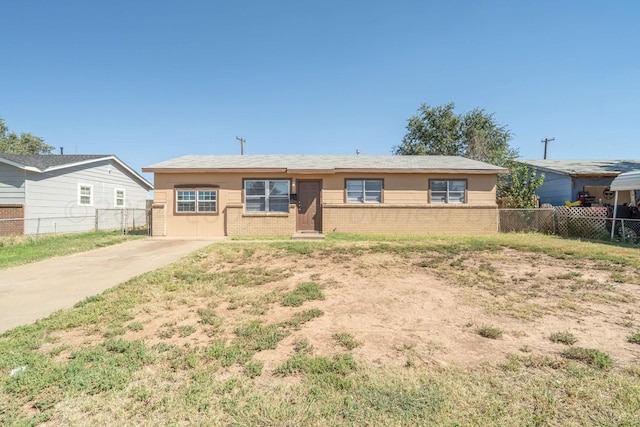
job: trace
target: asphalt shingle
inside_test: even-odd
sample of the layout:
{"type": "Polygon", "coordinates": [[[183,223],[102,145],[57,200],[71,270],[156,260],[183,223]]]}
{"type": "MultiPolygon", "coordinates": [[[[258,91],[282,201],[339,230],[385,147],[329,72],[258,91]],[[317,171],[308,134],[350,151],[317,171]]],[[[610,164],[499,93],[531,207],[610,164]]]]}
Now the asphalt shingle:
{"type": "Polygon", "coordinates": [[[166,170],[175,169],[281,169],[304,170],[320,170],[361,169],[365,170],[380,169],[388,170],[392,169],[403,170],[442,170],[446,169],[459,170],[476,170],[499,173],[506,172],[503,168],[485,163],[457,156],[346,156],[324,155],[195,155],[188,155],[147,166],[142,169],[146,171],[166,170]]]}
{"type": "Polygon", "coordinates": [[[24,154],[16,154],[0,153],[0,158],[25,166],[32,167],[42,170],[46,170],[47,168],[60,166],[69,164],[73,164],[103,158],[116,157],[112,155],[65,155],[43,154],[32,155],[24,154]]]}

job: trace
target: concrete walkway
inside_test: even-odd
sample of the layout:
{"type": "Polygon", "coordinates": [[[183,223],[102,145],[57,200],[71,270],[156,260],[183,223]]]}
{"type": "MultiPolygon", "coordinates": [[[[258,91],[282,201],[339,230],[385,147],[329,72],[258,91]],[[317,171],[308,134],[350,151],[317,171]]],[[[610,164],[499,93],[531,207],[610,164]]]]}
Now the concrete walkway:
{"type": "Polygon", "coordinates": [[[17,326],[27,324],[48,316],[58,310],[70,307],[87,297],[101,293],[107,289],[146,272],[151,271],[171,263],[214,242],[210,240],[184,240],[161,238],[149,238],[147,239],[135,240],[87,252],[50,259],[0,271],[0,333],[17,326]]]}

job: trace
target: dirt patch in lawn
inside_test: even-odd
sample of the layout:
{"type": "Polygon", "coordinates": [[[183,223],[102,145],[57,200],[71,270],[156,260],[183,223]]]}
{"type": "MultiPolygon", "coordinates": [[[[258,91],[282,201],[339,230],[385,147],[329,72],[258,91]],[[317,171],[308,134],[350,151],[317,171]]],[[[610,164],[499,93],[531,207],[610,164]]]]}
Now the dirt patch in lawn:
{"type": "MultiPolygon", "coordinates": [[[[510,353],[557,357],[568,345],[550,340],[553,333],[564,332],[574,337],[576,346],[598,349],[609,354],[618,366],[637,364],[640,359],[640,346],[629,343],[626,338],[640,327],[637,311],[640,289],[638,268],[611,264],[597,260],[565,260],[540,253],[503,249],[449,253],[391,248],[373,250],[366,245],[346,244],[340,247],[295,253],[265,245],[244,249],[213,249],[191,261],[207,276],[196,288],[154,294],[123,327],[122,338],[142,339],[151,345],[161,343],[178,346],[205,347],[215,340],[232,341],[241,325],[258,319],[263,325],[283,325],[298,313],[314,309],[321,310],[321,315],[298,325],[284,327],[287,335],[274,348],[257,351],[252,358],[264,363],[264,373],[269,374],[293,355],[296,343],[307,340],[313,354],[330,355],[346,351],[335,334],[348,333],[359,343],[352,352],[357,359],[376,365],[418,365],[474,367],[484,363],[503,363],[510,353]],[[283,297],[304,283],[314,283],[322,289],[323,299],[306,300],[298,306],[283,305],[283,297]],[[496,328],[500,333],[497,339],[485,338],[478,333],[483,327],[496,328]],[[253,276],[269,276],[265,283],[243,278],[242,271],[253,276]]],[[[57,333],[59,342],[87,340],[77,330],[57,333]]]]}

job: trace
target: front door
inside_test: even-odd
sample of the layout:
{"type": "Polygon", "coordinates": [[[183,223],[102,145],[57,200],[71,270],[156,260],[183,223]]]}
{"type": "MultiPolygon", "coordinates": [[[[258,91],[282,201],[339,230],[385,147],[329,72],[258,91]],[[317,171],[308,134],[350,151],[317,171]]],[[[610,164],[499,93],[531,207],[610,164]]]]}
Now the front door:
{"type": "Polygon", "coordinates": [[[322,232],[322,222],[320,198],[322,181],[316,180],[311,181],[303,180],[297,180],[297,187],[298,208],[297,221],[297,231],[313,231],[322,232]]]}

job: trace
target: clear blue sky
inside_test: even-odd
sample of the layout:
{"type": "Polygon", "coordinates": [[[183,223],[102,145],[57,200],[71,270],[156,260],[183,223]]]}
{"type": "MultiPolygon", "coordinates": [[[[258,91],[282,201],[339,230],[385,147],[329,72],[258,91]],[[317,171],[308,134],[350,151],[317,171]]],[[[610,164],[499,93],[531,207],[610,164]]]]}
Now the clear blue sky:
{"type": "Polygon", "coordinates": [[[135,169],[184,154],[236,154],[241,150],[236,136],[246,138],[245,154],[354,154],[357,148],[364,154],[385,155],[402,140],[407,120],[424,102],[433,106],[454,102],[459,114],[480,106],[513,132],[512,146],[518,149],[522,158],[543,158],[543,137],[556,138],[549,145],[548,159],[640,159],[640,1],[546,0],[358,1],[261,1],[3,0],[0,4],[0,114],[12,131],[33,133],[68,154],[115,154],[135,169]]]}

